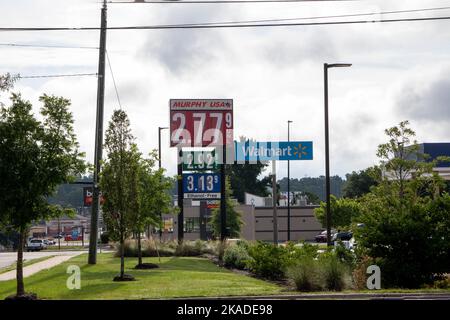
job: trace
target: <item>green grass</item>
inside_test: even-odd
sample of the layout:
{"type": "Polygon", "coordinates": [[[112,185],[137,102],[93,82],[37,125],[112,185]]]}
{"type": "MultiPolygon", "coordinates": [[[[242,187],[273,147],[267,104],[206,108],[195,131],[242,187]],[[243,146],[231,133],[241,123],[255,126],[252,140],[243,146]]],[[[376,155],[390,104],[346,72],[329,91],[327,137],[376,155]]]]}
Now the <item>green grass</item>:
{"type": "MultiPolygon", "coordinates": [[[[51,255],[51,256],[47,256],[33,259],[24,259],[23,266],[24,267],[43,261],[44,261],[55,256],[51,255]]],[[[17,264],[16,262],[11,265],[0,269],[0,274],[8,272],[16,269],[17,264]]]]}
{"type": "MultiPolygon", "coordinates": [[[[282,288],[274,284],[243,275],[218,267],[208,260],[203,258],[185,257],[172,257],[162,258],[160,263],[157,258],[145,258],[143,262],[150,262],[158,264],[161,268],[146,270],[133,270],[137,262],[137,258],[127,258],[125,263],[126,273],[133,275],[137,281],[129,282],[113,282],[112,280],[120,271],[120,259],[113,257],[112,253],[98,254],[97,265],[87,265],[87,254],[75,257],[66,262],[47,270],[42,271],[25,279],[25,291],[37,293],[39,298],[44,299],[134,299],[157,298],[192,297],[243,295],[264,295],[281,293],[282,288]],[[66,286],[66,282],[69,276],[66,272],[68,265],[78,265],[81,270],[81,290],[69,290],[66,286]]],[[[0,299],[15,293],[16,280],[0,282],[0,299]]]]}

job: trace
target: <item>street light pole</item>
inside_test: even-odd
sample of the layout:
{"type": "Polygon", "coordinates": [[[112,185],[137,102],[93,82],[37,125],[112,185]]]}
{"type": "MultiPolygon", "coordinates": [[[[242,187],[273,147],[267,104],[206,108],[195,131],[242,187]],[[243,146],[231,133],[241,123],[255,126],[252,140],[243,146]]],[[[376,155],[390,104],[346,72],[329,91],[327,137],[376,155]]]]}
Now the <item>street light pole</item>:
{"type": "Polygon", "coordinates": [[[327,239],[327,246],[331,246],[331,205],[330,201],[331,193],[329,158],[329,127],[328,104],[328,69],[335,67],[349,67],[353,64],[330,64],[324,63],[324,100],[325,132],[325,158],[326,180],[326,217],[327,239]]]}
{"type": "MultiPolygon", "coordinates": [[[[161,169],[161,131],[165,129],[168,129],[168,127],[158,127],[158,161],[159,169],[161,169]]],[[[161,224],[159,230],[159,236],[161,242],[162,236],[162,231],[161,224]]],[[[160,221],[162,224],[162,216],[161,212],[159,213],[160,221]]]]}
{"type": "Polygon", "coordinates": [[[101,12],[101,21],[100,42],[99,55],[98,76],[97,99],[96,127],[95,136],[94,174],[93,181],[93,195],[91,221],[89,245],[89,249],[88,264],[96,264],[97,252],[98,230],[98,223],[100,202],[99,195],[99,182],[100,166],[102,158],[103,138],[103,124],[104,102],[105,72],[106,39],[107,21],[107,5],[106,0],[103,0],[103,6],[101,12]]]}
{"type": "MultiPolygon", "coordinates": [[[[291,240],[290,235],[291,228],[290,227],[290,202],[290,162],[288,159],[287,163],[288,167],[287,168],[287,175],[288,179],[287,186],[287,241],[289,241],[291,240]]],[[[290,142],[290,123],[294,122],[290,120],[287,121],[288,125],[288,142],[290,142]]]]}

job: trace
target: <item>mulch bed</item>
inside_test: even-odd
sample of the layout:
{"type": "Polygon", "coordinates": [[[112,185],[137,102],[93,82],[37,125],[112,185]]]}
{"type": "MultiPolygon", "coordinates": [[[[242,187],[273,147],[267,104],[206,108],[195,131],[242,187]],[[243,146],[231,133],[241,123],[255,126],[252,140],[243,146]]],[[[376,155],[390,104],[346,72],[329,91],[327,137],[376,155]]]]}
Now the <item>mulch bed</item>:
{"type": "Polygon", "coordinates": [[[158,268],[160,267],[156,264],[150,263],[141,263],[143,264],[139,264],[134,267],[134,269],[144,270],[149,269],[153,269],[158,268]]]}
{"type": "Polygon", "coordinates": [[[11,295],[5,298],[5,300],[12,301],[16,300],[17,301],[23,301],[40,300],[37,298],[37,294],[33,293],[26,293],[24,294],[19,296],[15,295],[11,295]]]}
{"type": "Polygon", "coordinates": [[[119,276],[114,277],[113,281],[119,282],[130,281],[134,281],[136,280],[133,276],[128,274],[124,274],[122,278],[119,274],[119,276]]]}

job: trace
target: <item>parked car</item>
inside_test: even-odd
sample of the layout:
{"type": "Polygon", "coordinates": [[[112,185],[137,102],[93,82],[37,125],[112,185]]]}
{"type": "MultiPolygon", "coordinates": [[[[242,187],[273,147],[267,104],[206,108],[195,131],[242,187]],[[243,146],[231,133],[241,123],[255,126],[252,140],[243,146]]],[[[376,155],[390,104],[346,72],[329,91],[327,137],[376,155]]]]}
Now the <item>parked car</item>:
{"type": "MultiPolygon", "coordinates": [[[[327,230],[324,230],[319,234],[315,236],[315,241],[319,243],[322,242],[327,242],[327,230]]],[[[331,238],[336,232],[336,230],[331,229],[331,238]]]]}
{"type": "Polygon", "coordinates": [[[64,238],[63,235],[59,234],[54,237],[56,239],[60,239],[64,238]]]}
{"type": "Polygon", "coordinates": [[[339,241],[339,240],[344,241],[348,241],[353,238],[353,233],[349,231],[347,232],[339,232],[333,235],[332,240],[332,242],[339,241]]]}
{"type": "Polygon", "coordinates": [[[49,239],[45,239],[43,240],[46,246],[53,245],[55,244],[55,241],[49,239]]]}
{"type": "Polygon", "coordinates": [[[46,248],[46,244],[45,244],[44,240],[40,239],[31,239],[27,244],[27,248],[26,246],[27,251],[38,251],[42,250],[46,248]]]}

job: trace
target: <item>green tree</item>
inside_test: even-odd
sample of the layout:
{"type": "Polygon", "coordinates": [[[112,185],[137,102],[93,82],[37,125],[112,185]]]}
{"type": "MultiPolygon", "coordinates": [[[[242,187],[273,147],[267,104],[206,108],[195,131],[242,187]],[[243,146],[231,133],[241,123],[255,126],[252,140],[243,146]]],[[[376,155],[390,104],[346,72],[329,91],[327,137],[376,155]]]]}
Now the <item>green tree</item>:
{"type": "MultiPolygon", "coordinates": [[[[258,163],[238,163],[226,165],[226,171],[229,178],[231,187],[233,191],[232,195],[241,203],[245,203],[245,192],[264,197],[269,195],[267,188],[271,186],[271,178],[267,176],[260,179],[263,169],[268,166],[268,163],[256,162],[258,163]]],[[[246,141],[247,137],[241,136],[240,141],[246,141]]]]}
{"type": "Polygon", "coordinates": [[[0,223],[19,233],[19,242],[17,258],[17,297],[25,296],[23,277],[23,252],[30,224],[34,221],[56,217],[66,212],[59,207],[48,203],[47,199],[52,195],[59,184],[71,181],[76,174],[84,172],[85,168],[73,128],[73,118],[69,110],[70,102],[66,98],[44,95],[39,100],[43,105],[40,111],[43,120],[38,121],[32,113],[32,106],[30,102],[23,100],[19,94],[12,94],[10,107],[2,107],[0,113],[0,223]]]}
{"type": "Polygon", "coordinates": [[[100,180],[100,186],[105,200],[102,207],[104,219],[108,229],[108,235],[114,240],[119,242],[121,251],[121,258],[120,275],[114,279],[118,281],[132,279],[131,275],[125,275],[124,270],[124,241],[129,236],[132,231],[139,208],[139,174],[141,155],[138,150],[131,132],[129,120],[127,114],[122,110],[115,110],[105,135],[105,149],[107,153],[107,157],[103,165],[100,180]]]}
{"type": "Polygon", "coordinates": [[[372,188],[372,191],[362,198],[362,213],[359,220],[365,224],[363,228],[357,230],[356,235],[359,245],[365,248],[370,256],[376,259],[377,264],[381,267],[384,283],[391,286],[416,288],[423,284],[433,281],[436,276],[450,271],[449,257],[450,253],[450,198],[448,194],[438,192],[443,186],[443,181],[432,169],[436,161],[427,162],[421,161],[426,155],[421,154],[415,141],[411,141],[415,135],[414,131],[408,127],[408,121],[403,121],[398,126],[384,130],[390,141],[379,146],[378,151],[384,173],[378,186],[372,188]]]}
{"type": "Polygon", "coordinates": [[[157,160],[157,155],[156,151],[149,154],[149,158],[141,160],[139,171],[138,208],[134,221],[133,230],[137,236],[138,248],[138,266],[142,266],[142,258],[141,235],[148,226],[157,226],[161,229],[161,223],[160,214],[165,214],[170,213],[173,209],[171,196],[169,192],[172,187],[172,181],[164,176],[164,169],[156,169],[155,164],[157,160]]]}
{"type": "Polygon", "coordinates": [[[261,179],[257,178],[261,175],[262,171],[267,165],[259,162],[255,164],[244,163],[246,164],[238,164],[226,165],[226,169],[230,182],[231,187],[233,191],[233,196],[241,203],[245,202],[245,192],[264,197],[269,195],[267,188],[271,183],[270,177],[265,177],[261,179]]]}
{"type": "Polygon", "coordinates": [[[9,73],[5,73],[7,74],[0,75],[0,91],[8,91],[13,88],[15,82],[18,80],[19,76],[17,75],[12,75],[9,73]]]}
{"type": "Polygon", "coordinates": [[[343,198],[357,198],[362,196],[370,192],[370,187],[377,185],[380,179],[381,175],[381,171],[379,167],[375,166],[357,172],[354,171],[350,174],[346,174],[346,181],[343,188],[343,198]]]}
{"type": "MultiPolygon", "coordinates": [[[[349,227],[359,216],[361,212],[361,207],[359,202],[353,199],[349,199],[345,198],[338,199],[333,195],[331,195],[331,228],[340,228],[344,229],[349,227]]],[[[315,216],[324,227],[326,224],[326,202],[321,202],[319,208],[314,209],[315,216]]]]}
{"type": "MultiPolygon", "coordinates": [[[[231,197],[232,191],[230,181],[228,177],[226,179],[226,190],[225,194],[226,198],[226,220],[227,236],[234,238],[239,237],[241,229],[243,222],[241,218],[241,212],[236,209],[236,204],[231,197]]],[[[219,238],[221,234],[220,207],[213,209],[212,214],[211,223],[213,234],[215,237],[219,238]]]]}

